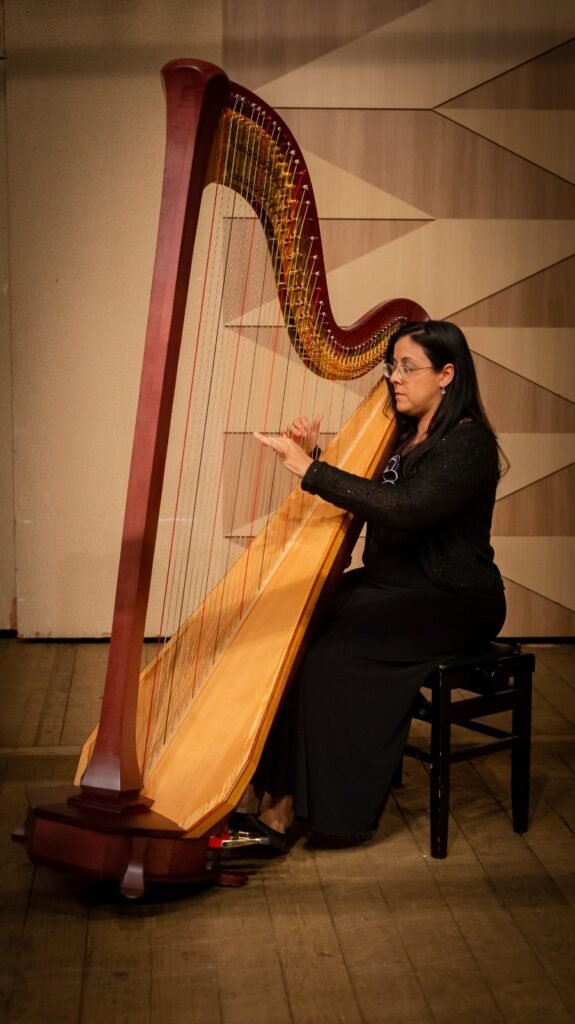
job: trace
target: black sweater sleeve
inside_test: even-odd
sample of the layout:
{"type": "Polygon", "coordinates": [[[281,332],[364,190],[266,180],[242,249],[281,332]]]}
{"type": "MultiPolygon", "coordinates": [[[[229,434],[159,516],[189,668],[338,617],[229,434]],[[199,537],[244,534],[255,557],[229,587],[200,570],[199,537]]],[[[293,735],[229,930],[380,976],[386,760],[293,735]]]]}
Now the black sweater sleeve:
{"type": "Polygon", "coordinates": [[[494,437],[480,424],[470,422],[461,424],[439,440],[421,461],[414,476],[401,478],[396,485],[384,484],[377,480],[373,481],[343,471],[324,462],[314,461],[302,479],[301,485],[303,489],[319,496],[337,506],[364,518],[373,524],[401,530],[418,530],[436,527],[456,517],[459,512],[495,489],[498,475],[498,453],[494,437]]]}

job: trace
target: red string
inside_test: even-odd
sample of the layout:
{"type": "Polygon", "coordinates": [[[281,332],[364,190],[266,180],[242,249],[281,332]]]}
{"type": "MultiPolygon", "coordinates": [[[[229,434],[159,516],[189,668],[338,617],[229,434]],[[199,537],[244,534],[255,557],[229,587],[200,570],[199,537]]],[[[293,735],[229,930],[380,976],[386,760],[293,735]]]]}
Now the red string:
{"type": "MultiPolygon", "coordinates": [[[[290,234],[287,239],[283,259],[283,277],[280,283],[278,309],[275,327],[270,374],[262,432],[266,433],[271,400],[272,383],[280,331],[282,315],[282,304],[281,299],[285,293],[287,286],[287,273],[293,240],[293,219],[290,225],[290,234]]],[[[255,488],[252,505],[249,538],[240,603],[239,618],[243,618],[244,605],[252,542],[254,538],[254,527],[257,503],[261,483],[264,453],[262,448],[259,454],[255,488]]],[[[290,200],[291,206],[296,200],[290,200]]]]}
{"type": "MultiPolygon", "coordinates": [[[[296,497],[292,490],[288,498],[288,503],[286,511],[282,544],[282,548],[285,548],[290,531],[292,519],[291,513],[296,497]]],[[[312,294],[312,306],[314,317],[317,315],[317,307],[319,302],[319,293],[322,291],[316,287],[315,291],[318,295],[312,294]]],[[[300,189],[302,184],[302,177],[305,176],[305,171],[299,171],[299,180],[296,186],[294,202],[297,206],[300,189]]],[[[303,374],[302,390],[300,400],[299,415],[301,416],[303,408],[303,399],[307,377],[307,373],[303,374]]]]}
{"type": "Polygon", "coordinates": [[[188,430],[190,421],[193,395],[196,373],[200,339],[208,278],[207,269],[210,260],[220,180],[221,163],[224,146],[221,138],[216,177],[216,186],[212,211],[206,261],[206,271],[204,275],[197,330],[196,334],[194,358],[189,392],[185,425],[184,440],[179,468],[177,488],[169,548],[168,563],[162,605],[160,626],[149,705],[148,717],[143,757],[143,763],[145,766],[148,748],[153,706],[157,682],[160,650],[164,633],[165,614],[173,553],[176,524],[182,485],[188,437],[188,430]]]}
{"type": "MultiPolygon", "coordinates": [[[[236,344],[232,377],[232,384],[229,398],[228,411],[224,433],[224,438],[214,513],[214,519],[205,580],[209,579],[216,529],[217,513],[219,505],[228,437],[228,431],[232,408],[240,341],[242,333],[246,302],[256,225],[257,221],[254,216],[252,227],[249,250],[245,274],[241,308],[240,319],[236,334],[236,344]]],[[[191,697],[194,696],[196,686],[200,647],[204,622],[206,602],[203,600],[200,618],[200,625],[196,648],[194,674],[191,697]]]]}

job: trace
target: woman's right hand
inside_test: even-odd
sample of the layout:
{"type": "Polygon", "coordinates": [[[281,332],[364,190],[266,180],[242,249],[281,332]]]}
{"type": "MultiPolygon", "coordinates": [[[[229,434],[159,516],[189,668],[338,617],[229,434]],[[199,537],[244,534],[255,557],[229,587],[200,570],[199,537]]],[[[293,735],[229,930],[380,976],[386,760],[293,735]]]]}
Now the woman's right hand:
{"type": "Polygon", "coordinates": [[[285,435],[293,439],[309,454],[317,447],[320,431],[320,427],[323,417],[323,413],[318,413],[311,421],[306,417],[299,417],[295,419],[285,431],[285,435]]]}

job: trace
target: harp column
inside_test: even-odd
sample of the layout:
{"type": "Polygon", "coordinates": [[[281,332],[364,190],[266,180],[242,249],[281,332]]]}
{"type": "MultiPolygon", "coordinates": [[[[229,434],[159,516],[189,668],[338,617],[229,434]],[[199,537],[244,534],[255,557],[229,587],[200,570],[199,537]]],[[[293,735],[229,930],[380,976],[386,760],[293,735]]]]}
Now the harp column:
{"type": "Polygon", "coordinates": [[[144,803],[139,797],[143,782],[137,759],[135,731],[140,664],[172,407],[186,305],[191,264],[202,193],[215,134],[229,94],[229,78],[218,68],[205,62],[173,61],[163,69],[167,110],[167,133],[161,210],[123,533],[109,657],[100,724],[92,758],[82,779],[81,792],[70,799],[75,803],[130,810],[144,803]]]}

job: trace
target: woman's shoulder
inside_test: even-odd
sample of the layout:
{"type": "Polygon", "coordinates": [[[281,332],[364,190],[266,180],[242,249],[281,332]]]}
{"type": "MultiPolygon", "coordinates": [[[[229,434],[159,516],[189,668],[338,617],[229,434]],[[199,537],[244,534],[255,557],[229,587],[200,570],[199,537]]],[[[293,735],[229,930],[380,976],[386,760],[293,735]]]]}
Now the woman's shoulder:
{"type": "Polygon", "coordinates": [[[496,436],[488,425],[479,420],[464,417],[452,426],[441,429],[406,453],[404,462],[404,452],[400,449],[402,467],[401,476],[407,477],[424,475],[427,479],[446,471],[462,479],[477,473],[482,480],[498,479],[500,475],[500,454],[496,436]]]}
{"type": "Polygon", "coordinates": [[[479,444],[483,447],[488,447],[497,448],[497,440],[495,435],[491,429],[481,421],[465,417],[443,434],[441,438],[442,441],[453,445],[459,447],[479,444]]]}
{"type": "Polygon", "coordinates": [[[490,428],[480,421],[469,419],[463,419],[442,435],[440,443],[436,446],[438,450],[455,462],[476,464],[481,463],[485,468],[490,467],[499,474],[499,450],[496,436],[490,428]]]}

